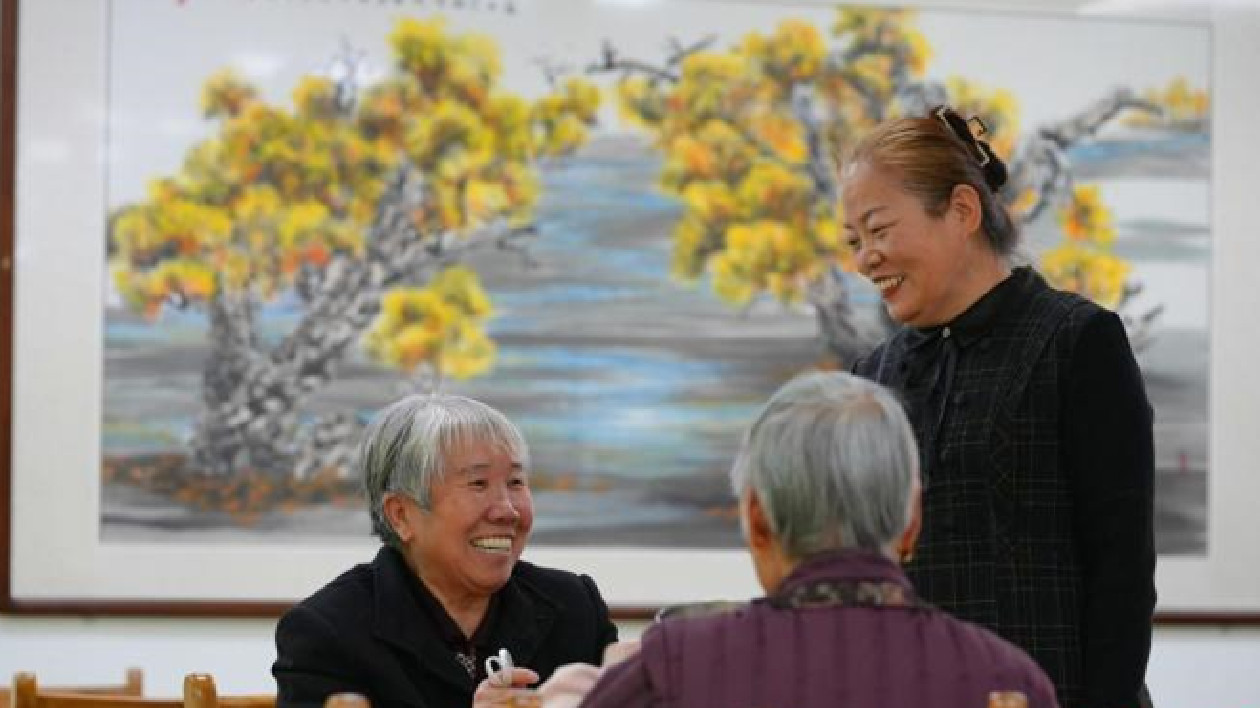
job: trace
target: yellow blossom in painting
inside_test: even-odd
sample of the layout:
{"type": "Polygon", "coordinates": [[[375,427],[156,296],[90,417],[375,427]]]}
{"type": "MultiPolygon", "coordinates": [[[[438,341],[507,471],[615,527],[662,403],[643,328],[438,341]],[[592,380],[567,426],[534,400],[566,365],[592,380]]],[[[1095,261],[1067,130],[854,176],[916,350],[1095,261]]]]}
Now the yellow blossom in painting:
{"type": "Polygon", "coordinates": [[[268,220],[274,217],[281,207],[281,200],[279,195],[271,185],[259,184],[251,185],[242,191],[233,204],[233,210],[236,221],[249,222],[268,220]]]}
{"type": "Polygon", "coordinates": [[[493,365],[495,347],[483,331],[484,322],[492,313],[490,302],[474,271],[460,266],[445,269],[424,288],[400,289],[387,294],[382,300],[381,312],[364,339],[365,348],[383,361],[409,372],[423,366],[441,376],[465,378],[483,373],[493,365]]]}
{"type": "Polygon", "coordinates": [[[905,34],[905,41],[908,46],[907,59],[911,72],[916,76],[922,76],[926,71],[927,66],[932,56],[932,49],[925,36],[917,30],[907,30],[905,34]]]}
{"type": "Polygon", "coordinates": [[[183,301],[203,301],[214,295],[217,290],[217,277],[215,271],[200,261],[181,259],[165,262],[141,278],[132,278],[127,274],[114,270],[115,284],[121,296],[147,318],[156,318],[164,303],[173,298],[183,301]]]}
{"type": "Polygon", "coordinates": [[[684,202],[690,211],[694,213],[704,222],[717,223],[729,221],[735,218],[739,212],[739,202],[725,181],[714,181],[698,181],[688,185],[682,196],[684,202]]]}
{"type": "Polygon", "coordinates": [[[583,121],[588,121],[594,119],[602,102],[600,88],[592,82],[576,77],[571,77],[563,83],[560,93],[564,98],[567,111],[577,118],[583,121]]]}
{"type": "Polygon", "coordinates": [[[329,210],[324,204],[314,201],[307,201],[293,205],[285,211],[278,228],[278,245],[283,249],[290,249],[295,247],[312,236],[312,233],[324,226],[329,217],[329,210]]]}
{"type": "Polygon", "coordinates": [[[1041,257],[1041,269],[1051,284],[1058,288],[1080,294],[1106,307],[1115,307],[1121,298],[1131,267],[1127,263],[1108,252],[1073,242],[1067,242],[1046,251],[1041,257]]]}
{"type": "Polygon", "coordinates": [[[201,107],[204,115],[208,117],[235,116],[239,114],[245,107],[257,100],[257,89],[233,69],[224,69],[210,76],[203,85],[201,96],[201,107]]]}
{"type": "Polygon", "coordinates": [[[1017,219],[1021,219],[1030,212],[1039,199],[1037,191],[1030,187],[1022,190],[1018,196],[1008,205],[1008,209],[1013,217],[1017,219]]]}
{"type": "Polygon", "coordinates": [[[684,173],[693,179],[707,179],[717,176],[718,161],[717,156],[711,145],[689,133],[680,135],[673,141],[672,152],[684,173]]]}
{"type": "Polygon", "coordinates": [[[750,129],[761,141],[784,160],[791,163],[801,163],[808,159],[808,149],[802,127],[795,117],[782,113],[764,112],[750,118],[750,129]]]}
{"type": "MultiPolygon", "coordinates": [[[[362,83],[309,74],[272,99],[263,96],[240,72],[228,69],[211,74],[201,86],[200,107],[207,119],[204,134],[188,147],[176,169],[150,182],[147,193],[109,215],[109,275],[127,307],[149,319],[176,309],[202,310],[213,323],[241,332],[258,324],[242,321],[278,298],[298,311],[298,332],[326,331],[330,316],[337,331],[330,336],[288,338],[299,345],[275,347],[276,338],[229,337],[213,354],[274,361],[281,385],[304,391],[327,382],[325,372],[294,364],[310,349],[313,359],[335,364],[354,335],[373,360],[419,379],[414,383],[479,375],[492,368],[497,351],[485,328],[495,309],[474,271],[456,265],[468,248],[507,237],[499,227],[533,232],[541,190],[540,158],[574,152],[586,142],[603,98],[598,86],[583,78],[560,79],[555,86],[516,93],[502,83],[503,66],[497,42],[484,36],[450,31],[441,20],[403,19],[387,37],[393,56],[384,76],[362,83]],[[353,313],[375,310],[378,315],[367,324],[353,313]]],[[[254,405],[261,389],[248,373],[233,384],[234,404],[254,405]]],[[[261,482],[248,488],[251,500],[267,489],[261,482]]],[[[256,508],[254,500],[229,511],[256,508]]],[[[247,470],[272,475],[289,470],[247,470]]],[[[292,440],[276,440],[285,451],[292,440]]],[[[228,414],[207,408],[210,417],[228,414]]],[[[645,91],[648,102],[660,91],[645,91]]]]}
{"type": "Polygon", "coordinates": [[[760,163],[753,167],[739,184],[736,192],[741,203],[745,205],[756,205],[758,211],[777,215],[783,218],[798,217],[807,212],[812,186],[804,176],[781,165],[770,163],[760,163]]]}
{"type": "Polygon", "coordinates": [[[471,221],[481,223],[502,213],[508,204],[508,198],[504,186],[496,181],[486,181],[474,179],[467,183],[465,193],[465,210],[471,221]]]}
{"type": "Polygon", "coordinates": [[[492,307],[489,297],[482,288],[476,272],[464,266],[453,266],[442,271],[430,284],[429,289],[436,294],[445,302],[457,308],[463,315],[478,318],[484,318],[492,315],[492,307]]]}
{"type": "Polygon", "coordinates": [[[714,292],[722,299],[733,304],[742,305],[747,304],[756,293],[754,282],[749,276],[747,267],[737,255],[725,250],[714,255],[710,264],[714,292]]]}
{"type": "Polygon", "coordinates": [[[585,123],[573,115],[564,115],[552,121],[549,126],[547,137],[543,145],[549,154],[561,155],[570,153],[586,141],[588,132],[585,123]]]}
{"type": "Polygon", "coordinates": [[[705,258],[710,235],[714,231],[707,222],[693,213],[686,213],[676,224],[673,231],[673,246],[671,262],[671,274],[685,280],[695,278],[703,272],[707,264],[705,258]]]}
{"type": "Polygon", "coordinates": [[[443,348],[437,367],[438,371],[457,379],[466,379],[486,373],[492,368],[496,353],[496,346],[480,327],[469,321],[462,321],[456,325],[448,345],[443,348]]]}
{"type": "Polygon", "coordinates": [[[251,270],[251,261],[245,254],[239,251],[234,250],[225,253],[220,267],[225,286],[233,290],[238,290],[246,285],[249,279],[251,270]]]}
{"type": "Polygon", "coordinates": [[[1140,126],[1177,124],[1204,125],[1209,118],[1211,103],[1208,90],[1193,87],[1183,75],[1173,78],[1165,87],[1149,88],[1143,92],[1143,97],[1150,103],[1158,107],[1159,113],[1139,111],[1130,111],[1124,120],[1127,124],[1140,126]]]}
{"type": "Polygon", "coordinates": [[[642,76],[630,76],[619,81],[616,88],[618,101],[618,116],[623,122],[637,127],[651,129],[659,125],[665,111],[663,93],[659,85],[642,76]]]}
{"type": "Polygon", "coordinates": [[[325,77],[308,76],[300,79],[297,86],[293,91],[293,102],[299,115],[318,119],[323,118],[331,118],[337,113],[336,96],[336,86],[331,80],[325,77]]]}
{"type": "Polygon", "coordinates": [[[1009,90],[987,88],[976,82],[960,77],[949,77],[946,81],[946,88],[952,106],[965,118],[976,116],[983,122],[987,131],[979,138],[987,141],[999,157],[1008,161],[1012,156],[1019,131],[1019,112],[1017,99],[1009,90]]]}
{"type": "Polygon", "coordinates": [[[537,175],[534,171],[527,169],[518,163],[513,163],[502,168],[499,175],[505,190],[508,201],[507,213],[511,216],[517,216],[523,221],[530,215],[532,207],[537,201],[541,193],[541,184],[537,175]]]}
{"type": "Polygon", "coordinates": [[[518,96],[501,95],[493,98],[489,105],[486,120],[492,131],[495,140],[493,153],[501,158],[516,160],[523,160],[533,157],[534,146],[531,133],[532,127],[530,113],[530,107],[527,102],[518,96]]]}
{"type": "Polygon", "coordinates": [[[458,92],[465,101],[472,105],[482,107],[490,96],[490,89],[498,80],[501,73],[501,64],[498,47],[491,38],[478,35],[469,35],[450,41],[444,54],[445,62],[445,80],[452,91],[458,92]]]}
{"type": "Polygon", "coordinates": [[[702,51],[690,55],[683,61],[682,78],[676,90],[675,100],[687,107],[688,112],[696,116],[727,116],[736,105],[735,95],[728,86],[743,78],[748,73],[748,62],[744,57],[723,53],[702,51]]]}
{"type": "Polygon", "coordinates": [[[1058,210],[1058,221],[1066,236],[1075,241],[1088,242],[1107,247],[1114,241],[1115,233],[1111,220],[1110,210],[1104,205],[1098,185],[1075,185],[1068,204],[1058,210]]]}
{"type": "Polygon", "coordinates": [[[853,253],[843,236],[838,204],[834,210],[822,210],[814,216],[810,230],[813,244],[820,261],[832,261],[848,272],[853,269],[853,253]]]}
{"type": "Polygon", "coordinates": [[[740,77],[746,68],[746,61],[741,57],[721,52],[694,52],[683,61],[682,81],[697,83],[728,80],[740,77]]]}
{"type": "Polygon", "coordinates": [[[455,101],[445,100],[436,103],[426,121],[416,122],[407,136],[407,149],[413,160],[419,164],[433,165],[443,177],[454,179],[465,177],[470,172],[485,166],[493,159],[494,135],[479,115],[465,105],[455,101]]]}
{"type": "Polygon", "coordinates": [[[786,20],[781,22],[764,46],[762,60],[767,62],[770,74],[780,73],[788,81],[806,81],[812,79],[818,72],[826,53],[826,48],[823,36],[811,23],[798,20],[786,20]]]}
{"type": "Polygon", "coordinates": [[[425,20],[406,18],[397,23],[388,39],[399,66],[402,70],[424,77],[431,76],[443,67],[447,55],[447,37],[445,33],[445,22],[440,18],[425,20]]]}
{"type": "MultiPolygon", "coordinates": [[[[718,297],[741,307],[764,295],[786,302],[800,301],[826,269],[836,266],[851,267],[852,255],[843,245],[834,205],[834,156],[843,154],[853,139],[899,109],[897,91],[907,77],[923,75],[932,50],[910,11],[841,7],[829,35],[810,22],[793,19],[780,23],[770,32],[749,32],[725,50],[708,46],[684,56],[676,82],[631,71],[617,82],[620,109],[634,124],[647,130],[664,156],[659,186],[679,200],[684,212],[674,226],[672,272],[682,279],[704,277],[718,297]]],[[[1007,94],[995,98],[1002,113],[1014,112],[1007,94]]]]}

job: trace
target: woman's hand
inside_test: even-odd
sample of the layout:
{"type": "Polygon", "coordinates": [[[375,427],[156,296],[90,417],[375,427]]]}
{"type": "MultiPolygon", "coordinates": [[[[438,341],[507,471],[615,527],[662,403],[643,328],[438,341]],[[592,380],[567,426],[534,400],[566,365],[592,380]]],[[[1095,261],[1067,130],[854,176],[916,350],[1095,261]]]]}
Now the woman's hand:
{"type": "Polygon", "coordinates": [[[537,683],[539,679],[538,674],[530,669],[522,668],[512,668],[509,685],[504,686],[500,673],[488,677],[479,684],[474,694],[472,708],[524,708],[525,702],[519,701],[518,697],[535,692],[529,691],[527,687],[537,683]]]}
{"type": "Polygon", "coordinates": [[[596,683],[601,673],[601,668],[589,664],[575,663],[559,667],[551,677],[536,690],[531,690],[527,687],[537,682],[539,678],[534,671],[522,668],[513,668],[510,686],[503,686],[497,674],[482,681],[474,693],[473,708],[528,708],[540,706],[544,708],[575,708],[596,683]]]}
{"type": "Polygon", "coordinates": [[[574,663],[559,667],[551,677],[539,687],[539,692],[542,696],[544,708],[575,708],[600,678],[601,668],[589,664],[574,663]]]}
{"type": "Polygon", "coordinates": [[[606,669],[637,654],[641,647],[641,641],[637,640],[624,640],[612,643],[605,647],[602,662],[602,667],[606,669]]]}

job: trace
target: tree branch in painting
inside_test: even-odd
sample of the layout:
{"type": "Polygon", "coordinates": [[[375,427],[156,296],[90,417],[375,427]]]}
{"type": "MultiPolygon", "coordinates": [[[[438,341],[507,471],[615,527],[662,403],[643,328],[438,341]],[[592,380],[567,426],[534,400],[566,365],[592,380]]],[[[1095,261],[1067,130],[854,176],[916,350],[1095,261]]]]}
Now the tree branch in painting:
{"type": "MultiPolygon", "coordinates": [[[[769,34],[751,33],[729,49],[711,49],[709,40],[670,54],[662,67],[623,57],[610,42],[588,72],[616,74],[621,113],[651,135],[665,159],[660,181],[664,189],[678,197],[684,210],[674,229],[673,272],[684,280],[707,278],[718,297],[741,308],[762,297],[813,308],[824,348],[842,366],[869,351],[892,327],[884,314],[863,317],[855,305],[850,256],[839,237],[836,191],[837,156],[878,122],[900,115],[920,115],[932,104],[949,102],[965,113],[984,116],[994,148],[1009,163],[1012,180],[1003,194],[1016,217],[1027,223],[1053,204],[1061,207],[1064,237],[1069,242],[1087,229],[1093,242],[1104,243],[1101,220],[1110,218],[1095,189],[1073,183],[1069,151],[1123,115],[1161,112],[1156,102],[1120,89],[1061,121],[1020,135],[1017,104],[1010,92],[986,90],[958,77],[939,84],[924,78],[932,51],[910,10],[839,8],[829,36],[808,22],[787,19],[769,34]],[[1090,218],[1083,221],[1079,214],[1089,199],[1090,218]]],[[[1053,254],[1043,267],[1058,284],[1119,308],[1138,287],[1116,257],[1077,260],[1072,267],[1082,278],[1065,277],[1053,254]]]]}
{"type": "Polygon", "coordinates": [[[304,480],[348,474],[349,439],[357,431],[353,414],[302,425],[299,417],[303,400],[335,379],[339,365],[354,348],[412,378],[418,390],[432,390],[445,378],[475,377],[492,367],[496,349],[483,328],[493,309],[475,271],[461,264],[471,250],[491,247],[512,251],[535,233],[539,160],[568,153],[583,143],[600,101],[597,88],[580,78],[556,83],[551,93],[533,102],[499,88],[499,50],[488,37],[447,34],[441,21],[400,20],[389,37],[395,69],[381,82],[360,88],[352,64],[332,77],[304,77],[293,91],[293,109],[265,103],[255,89],[230,70],[211,77],[203,89],[203,110],[218,125],[216,134],[190,149],[181,172],[152,181],[147,200],[121,208],[110,222],[110,265],[116,287],[129,306],[155,320],[171,309],[199,308],[207,314],[209,349],[201,391],[203,407],[181,471],[202,486],[191,497],[221,496],[209,502],[246,516],[292,494],[304,480]],[[298,312],[291,329],[278,335],[260,329],[260,308],[280,301],[298,312]]]}

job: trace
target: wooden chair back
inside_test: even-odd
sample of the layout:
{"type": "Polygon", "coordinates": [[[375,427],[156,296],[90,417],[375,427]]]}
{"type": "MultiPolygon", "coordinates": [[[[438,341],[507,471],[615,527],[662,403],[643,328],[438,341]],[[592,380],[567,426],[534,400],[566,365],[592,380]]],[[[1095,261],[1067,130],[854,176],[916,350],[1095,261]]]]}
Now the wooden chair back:
{"type": "Polygon", "coordinates": [[[185,676],[183,704],[185,708],[276,708],[276,695],[270,694],[228,695],[224,696],[218,695],[213,677],[208,674],[193,673],[185,676]]]}
{"type": "MultiPolygon", "coordinates": [[[[143,695],[143,670],[137,667],[132,667],[125,670],[124,681],[119,684],[110,684],[71,686],[64,686],[47,689],[52,691],[81,693],[103,695],[113,695],[138,697],[143,695]]],[[[11,700],[11,686],[0,686],[0,708],[9,708],[11,700]]]]}
{"type": "Polygon", "coordinates": [[[270,694],[231,696],[218,696],[213,678],[207,674],[190,674],[184,678],[184,697],[167,699],[113,694],[88,693],[75,690],[53,689],[40,689],[33,673],[23,672],[14,676],[11,708],[265,708],[275,708],[275,696],[270,694]]]}

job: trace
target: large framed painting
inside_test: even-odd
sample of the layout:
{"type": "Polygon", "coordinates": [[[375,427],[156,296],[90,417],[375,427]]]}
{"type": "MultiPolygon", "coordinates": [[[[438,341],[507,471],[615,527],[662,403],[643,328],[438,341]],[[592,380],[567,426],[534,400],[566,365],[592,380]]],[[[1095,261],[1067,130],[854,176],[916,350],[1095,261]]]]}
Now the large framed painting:
{"type": "Polygon", "coordinates": [[[1006,202],[1024,227],[1022,260],[1123,315],[1156,409],[1159,582],[1163,617],[1245,617],[1260,610],[1255,551],[1229,544],[1229,530],[1254,483],[1227,450],[1256,450],[1237,425],[1216,416],[1234,393],[1209,386],[1249,334],[1221,327],[1234,272],[1221,269],[1222,210],[1243,208],[1212,193],[1221,173],[1222,88],[1213,84],[1214,38],[1208,23],[795,2],[523,0],[9,2],[5,2],[5,138],[13,197],[4,214],[12,261],[11,451],[6,482],[9,611],[271,614],[372,553],[373,540],[354,470],[354,442],[374,411],[405,394],[444,391],[474,396],[504,410],[529,438],[537,522],[527,558],[593,574],[617,610],[634,614],[668,603],[753,596],[757,587],[743,552],[726,473],[741,433],[767,395],[794,373],[845,366],[890,330],[873,288],[851,273],[834,206],[836,156],[877,121],[946,101],[980,118],[1013,172],[1006,202]]]}

